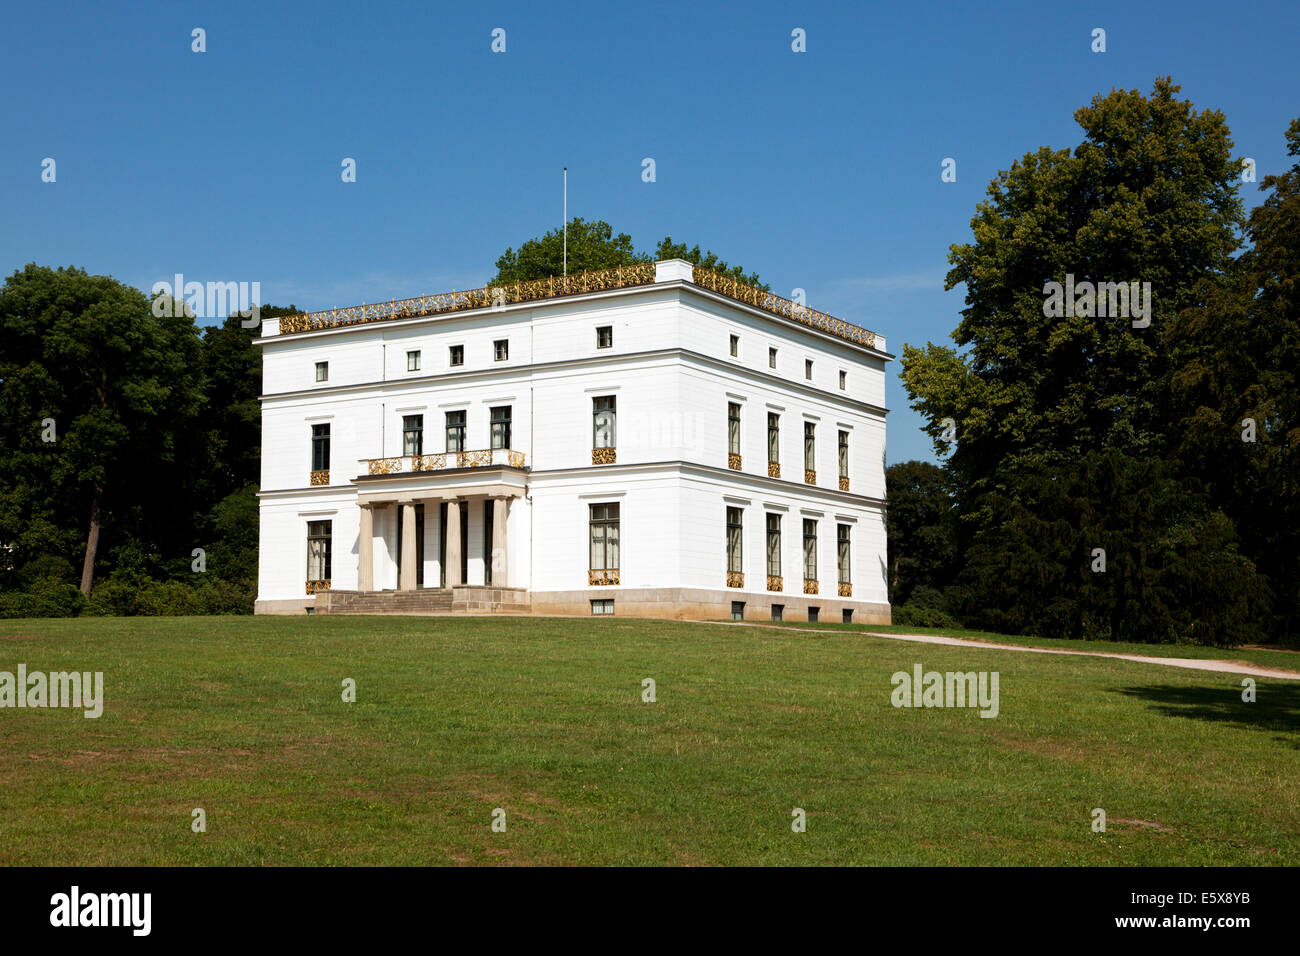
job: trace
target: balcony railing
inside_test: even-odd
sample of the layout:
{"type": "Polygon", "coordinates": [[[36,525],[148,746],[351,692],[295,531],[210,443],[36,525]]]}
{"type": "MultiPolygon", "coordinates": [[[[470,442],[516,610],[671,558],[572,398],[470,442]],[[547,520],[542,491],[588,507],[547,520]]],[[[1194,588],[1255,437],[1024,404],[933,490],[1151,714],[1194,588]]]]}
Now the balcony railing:
{"type": "Polygon", "coordinates": [[[331,579],[324,579],[322,580],[309,580],[305,582],[305,589],[306,595],[313,595],[322,591],[326,591],[331,589],[331,579]]]}
{"type": "Polygon", "coordinates": [[[848,476],[839,476],[839,490],[847,492],[851,489],[848,476]]]}
{"type": "Polygon", "coordinates": [[[727,571],[727,587],[732,588],[744,588],[744,574],[741,572],[727,571]]]}
{"type": "Polygon", "coordinates": [[[781,576],[768,574],[767,577],[767,590],[780,592],[783,588],[783,580],[781,576]]]}
{"type": "Polygon", "coordinates": [[[774,478],[781,478],[781,471],[780,464],[777,462],[769,461],[768,466],[768,476],[774,478]]]}
{"type": "Polygon", "coordinates": [[[816,470],[805,469],[805,484],[816,484],[816,470]]]}
{"type": "Polygon", "coordinates": [[[589,586],[600,586],[619,585],[620,581],[620,573],[618,568],[613,569],[589,569],[589,586]]]}
{"type": "Polygon", "coordinates": [[[616,463],[616,447],[592,448],[592,464],[597,465],[612,464],[616,463]]]}
{"type": "Polygon", "coordinates": [[[817,580],[805,578],[803,586],[803,593],[815,595],[819,593],[819,585],[817,580]]]}
{"type": "Polygon", "coordinates": [[[329,477],[330,473],[328,469],[326,470],[318,470],[310,472],[309,480],[310,486],[326,486],[330,484],[329,477]]]}
{"type": "Polygon", "coordinates": [[[852,597],[852,585],[848,582],[838,582],[838,596],[843,597],[852,597]]]}
{"type": "Polygon", "coordinates": [[[742,455],[734,453],[729,453],[728,458],[728,466],[730,470],[742,470],[742,455]]]}
{"type": "Polygon", "coordinates": [[[369,475],[380,475],[404,473],[438,471],[455,468],[499,467],[525,468],[525,453],[509,449],[487,449],[423,455],[405,456],[362,460],[369,475]]]}

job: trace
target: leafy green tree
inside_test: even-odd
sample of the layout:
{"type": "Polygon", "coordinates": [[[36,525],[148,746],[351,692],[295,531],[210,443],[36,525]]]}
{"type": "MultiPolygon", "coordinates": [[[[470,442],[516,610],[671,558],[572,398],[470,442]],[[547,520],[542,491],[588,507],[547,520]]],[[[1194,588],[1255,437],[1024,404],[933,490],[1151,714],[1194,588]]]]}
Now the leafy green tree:
{"type": "Polygon", "coordinates": [[[952,499],[946,474],[936,465],[919,461],[908,461],[890,465],[886,470],[889,595],[891,603],[897,605],[909,603],[918,588],[927,588],[940,593],[951,584],[957,569],[957,553],[952,499]]]}
{"type": "MultiPolygon", "coordinates": [[[[635,251],[631,237],[625,233],[614,234],[611,225],[602,220],[590,222],[575,217],[569,223],[567,241],[569,274],[608,269],[648,261],[648,257],[635,251]]],[[[555,229],[538,238],[526,240],[517,250],[510,248],[497,260],[497,273],[487,284],[496,285],[563,275],[564,266],[564,229],[555,229]]]]}
{"type": "Polygon", "coordinates": [[[757,273],[752,272],[748,273],[739,265],[733,266],[722,260],[712,251],[702,253],[698,244],[688,249],[686,243],[675,243],[667,236],[657,245],[653,258],[657,261],[675,258],[683,259],[703,268],[726,275],[769,292],[770,288],[766,283],[762,283],[757,273]]]}

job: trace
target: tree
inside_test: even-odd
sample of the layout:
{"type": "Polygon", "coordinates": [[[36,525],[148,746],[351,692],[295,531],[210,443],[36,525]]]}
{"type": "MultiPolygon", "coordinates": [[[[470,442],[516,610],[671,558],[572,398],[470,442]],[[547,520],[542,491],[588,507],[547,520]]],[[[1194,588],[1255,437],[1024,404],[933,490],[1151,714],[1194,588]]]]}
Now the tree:
{"type": "Polygon", "coordinates": [[[698,244],[688,250],[686,243],[674,243],[669,235],[659,242],[654,255],[656,261],[677,258],[683,259],[703,268],[726,275],[766,291],[770,291],[770,287],[761,281],[757,273],[748,273],[739,265],[731,266],[711,251],[702,253],[698,244]]]}
{"type": "MultiPolygon", "coordinates": [[[[625,233],[614,235],[611,225],[601,219],[590,223],[575,217],[569,224],[567,240],[567,270],[569,274],[608,269],[648,261],[649,257],[634,251],[631,237],[625,233]]],[[[564,231],[556,228],[541,237],[527,240],[516,250],[510,247],[497,261],[497,274],[487,284],[496,285],[563,275],[564,269],[564,231]]]]}
{"type": "Polygon", "coordinates": [[[941,593],[952,583],[957,556],[952,499],[948,489],[948,478],[940,467],[926,462],[909,461],[890,465],[886,470],[889,595],[892,605],[907,604],[917,588],[928,588],[941,593]]]}

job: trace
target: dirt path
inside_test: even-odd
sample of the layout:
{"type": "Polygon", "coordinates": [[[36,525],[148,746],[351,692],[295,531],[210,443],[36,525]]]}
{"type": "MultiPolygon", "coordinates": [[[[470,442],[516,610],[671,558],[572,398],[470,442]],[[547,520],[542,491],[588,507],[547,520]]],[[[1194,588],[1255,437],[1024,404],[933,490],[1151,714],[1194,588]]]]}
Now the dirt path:
{"type": "MultiPolygon", "coordinates": [[[[864,631],[868,635],[886,639],[953,646],[961,646],[1055,655],[1100,657],[1180,668],[1286,680],[1300,680],[1300,672],[1233,661],[1201,659],[1161,657],[1121,653],[1043,648],[933,635],[887,633],[864,631]]],[[[809,628],[797,628],[746,622],[734,622],[729,626],[762,627],[784,631],[796,631],[823,635],[841,633],[858,633],[809,628]]]]}

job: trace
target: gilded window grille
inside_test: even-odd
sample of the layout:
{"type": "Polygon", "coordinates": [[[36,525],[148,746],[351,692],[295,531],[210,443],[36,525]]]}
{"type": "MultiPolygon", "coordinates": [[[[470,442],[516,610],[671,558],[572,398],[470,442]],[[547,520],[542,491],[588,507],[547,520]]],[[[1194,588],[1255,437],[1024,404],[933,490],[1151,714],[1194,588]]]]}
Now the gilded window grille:
{"type": "Polygon", "coordinates": [[[518,451],[510,450],[508,453],[508,461],[510,466],[521,469],[525,467],[525,453],[518,451]]]}
{"type": "Polygon", "coordinates": [[[814,579],[809,579],[805,578],[803,584],[803,593],[815,595],[819,593],[819,588],[818,581],[814,579]]]}
{"type": "Polygon", "coordinates": [[[805,469],[805,484],[816,484],[816,470],[805,469]]]}
{"type": "Polygon", "coordinates": [[[781,478],[781,470],[779,462],[768,462],[768,476],[774,478],[781,478]]]}
{"type": "Polygon", "coordinates": [[[781,576],[777,575],[767,575],[767,590],[772,591],[781,591],[783,588],[783,580],[781,576]]]}
{"type": "Polygon", "coordinates": [[[322,591],[326,591],[331,589],[331,579],[324,579],[322,580],[309,580],[305,582],[305,589],[306,595],[313,595],[322,591]]]}
{"type": "Polygon", "coordinates": [[[597,465],[612,464],[616,463],[616,447],[608,447],[606,448],[598,448],[592,449],[592,464],[597,465]]]}
{"type": "Polygon", "coordinates": [[[372,475],[389,474],[402,471],[402,458],[381,458],[368,460],[368,474],[372,475]]]}
{"type": "Polygon", "coordinates": [[[744,574],[740,572],[733,572],[729,571],[727,574],[727,587],[734,588],[744,588],[744,574]]]}
{"type": "Polygon", "coordinates": [[[493,455],[491,450],[458,451],[456,461],[459,468],[485,467],[493,464],[493,455]]]}
{"type": "Polygon", "coordinates": [[[848,582],[839,582],[838,587],[838,596],[843,597],[852,597],[852,585],[848,582]]]}
{"type": "Polygon", "coordinates": [[[588,580],[589,586],[600,586],[619,585],[619,569],[589,569],[589,576],[588,580]]]}
{"type": "Polygon", "coordinates": [[[850,490],[849,479],[846,475],[839,478],[839,489],[846,492],[850,490]]]}
{"type": "Polygon", "coordinates": [[[740,454],[729,453],[728,458],[728,465],[729,469],[738,471],[742,469],[742,458],[740,454]]]}
{"type": "Polygon", "coordinates": [[[322,486],[329,485],[329,470],[317,470],[311,472],[309,480],[311,486],[322,486]]]}

